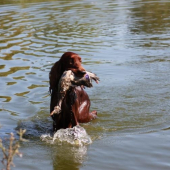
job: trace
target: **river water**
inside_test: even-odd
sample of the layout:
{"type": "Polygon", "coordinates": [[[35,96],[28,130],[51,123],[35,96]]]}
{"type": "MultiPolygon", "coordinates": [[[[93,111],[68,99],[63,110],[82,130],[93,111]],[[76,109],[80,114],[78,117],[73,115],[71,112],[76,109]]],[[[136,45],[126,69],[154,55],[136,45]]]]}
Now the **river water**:
{"type": "MultiPolygon", "coordinates": [[[[16,129],[23,128],[28,130],[25,136],[29,141],[22,144],[20,150],[23,154],[23,158],[15,157],[14,162],[17,170],[40,170],[44,169],[49,170],[94,170],[98,169],[115,170],[162,170],[170,170],[170,56],[170,2],[166,0],[131,0],[127,1],[123,0],[92,0],[53,1],[47,0],[0,0],[0,102],[0,138],[5,139],[10,132],[16,133],[16,129]],[[41,140],[41,135],[50,133],[52,126],[52,122],[49,116],[50,95],[48,91],[49,85],[48,75],[51,67],[60,57],[65,51],[72,51],[79,54],[82,58],[84,67],[89,71],[96,73],[100,78],[101,82],[90,89],[86,89],[91,100],[91,110],[98,110],[98,118],[90,123],[80,125],[85,129],[92,140],[90,145],[79,147],[65,143],[57,144],[51,144],[41,140]]],[[[0,170],[3,167],[0,163],[0,170]]]]}

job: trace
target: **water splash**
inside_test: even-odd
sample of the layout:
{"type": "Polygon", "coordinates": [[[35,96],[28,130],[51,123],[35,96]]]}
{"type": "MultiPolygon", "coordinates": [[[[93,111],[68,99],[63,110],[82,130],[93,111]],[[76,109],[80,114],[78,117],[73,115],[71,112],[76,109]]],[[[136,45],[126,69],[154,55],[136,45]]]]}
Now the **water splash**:
{"type": "Polygon", "coordinates": [[[83,145],[87,145],[92,143],[92,141],[90,137],[87,133],[85,129],[83,127],[79,126],[76,126],[72,128],[62,129],[58,130],[52,137],[50,134],[45,134],[40,137],[42,141],[46,141],[47,143],[51,143],[51,144],[55,143],[59,143],[60,144],[64,142],[68,143],[72,145],[83,146],[83,145]]]}

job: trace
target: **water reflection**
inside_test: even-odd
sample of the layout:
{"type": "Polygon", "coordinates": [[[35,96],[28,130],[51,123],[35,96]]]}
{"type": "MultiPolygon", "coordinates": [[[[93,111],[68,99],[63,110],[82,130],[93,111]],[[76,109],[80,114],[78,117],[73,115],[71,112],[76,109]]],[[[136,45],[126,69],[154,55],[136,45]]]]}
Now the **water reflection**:
{"type": "Polygon", "coordinates": [[[92,143],[91,139],[84,128],[80,126],[76,126],[76,127],[68,129],[61,129],[54,134],[45,134],[41,135],[41,140],[45,142],[50,144],[52,148],[53,170],[61,169],[79,169],[80,165],[83,163],[86,158],[87,150],[88,145],[92,143]]]}
{"type": "MultiPolygon", "coordinates": [[[[4,72],[0,72],[0,76],[2,77],[7,76],[16,72],[20,70],[27,70],[31,67],[28,66],[26,67],[11,67],[9,71],[4,72]]],[[[14,77],[14,79],[15,79],[15,78],[14,77]]]]}
{"type": "Polygon", "coordinates": [[[79,170],[79,169],[81,165],[86,159],[87,150],[87,146],[76,147],[64,145],[59,146],[61,147],[54,148],[55,152],[52,152],[53,158],[53,170],[63,169],[64,170],[68,169],[73,170],[79,170]]]}
{"type": "Polygon", "coordinates": [[[0,98],[5,99],[5,100],[1,102],[10,102],[11,98],[10,96],[0,96],[0,98]]]}
{"type": "Polygon", "coordinates": [[[149,0],[144,0],[140,1],[134,1],[133,4],[136,7],[131,9],[132,13],[131,14],[133,18],[135,23],[135,27],[133,28],[131,28],[133,32],[137,33],[154,34],[163,34],[167,29],[169,30],[170,23],[169,12],[170,5],[168,1],[152,1],[152,3],[151,4],[149,0]]]}
{"type": "Polygon", "coordinates": [[[34,143],[35,140],[37,145],[38,144],[42,146],[48,146],[48,147],[50,151],[50,158],[52,161],[53,166],[53,170],[63,169],[78,170],[81,166],[83,162],[87,159],[87,152],[88,148],[87,144],[89,144],[89,139],[91,140],[85,131],[86,130],[81,127],[77,127],[77,130],[71,129],[66,130],[62,130],[59,132],[60,134],[57,139],[52,137],[53,133],[51,128],[52,121],[48,119],[44,119],[44,116],[45,112],[41,111],[41,116],[36,116],[26,120],[19,121],[16,130],[23,129],[27,129],[26,134],[25,132],[24,138],[29,139],[29,142],[34,143]],[[81,145],[77,145],[73,140],[77,139],[76,138],[80,140],[81,145]],[[72,134],[73,130],[76,134],[73,136],[72,134]],[[45,124],[46,128],[43,128],[45,124]],[[83,131],[82,135],[81,131],[83,131]],[[64,139],[61,137],[65,137],[64,139]],[[65,141],[68,140],[68,142],[65,141]],[[67,140],[66,138],[67,135],[67,140]]]}
{"type": "Polygon", "coordinates": [[[130,14],[133,20],[132,19],[132,23],[129,27],[130,31],[138,37],[137,35],[141,35],[143,38],[138,41],[135,37],[134,41],[140,46],[143,46],[149,48],[151,47],[159,49],[165,48],[169,47],[169,39],[168,39],[166,34],[169,29],[170,25],[169,10],[170,6],[169,2],[165,1],[153,1],[151,4],[149,0],[145,1],[142,0],[140,3],[138,1],[134,1],[133,4],[134,8],[131,8],[131,14],[130,14]]]}

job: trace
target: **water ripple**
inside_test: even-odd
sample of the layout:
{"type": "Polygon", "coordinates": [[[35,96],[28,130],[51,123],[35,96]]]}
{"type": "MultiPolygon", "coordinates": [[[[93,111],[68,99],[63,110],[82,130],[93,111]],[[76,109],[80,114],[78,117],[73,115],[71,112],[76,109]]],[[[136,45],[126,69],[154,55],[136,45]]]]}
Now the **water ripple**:
{"type": "Polygon", "coordinates": [[[169,54],[169,39],[168,37],[170,25],[169,18],[169,2],[165,1],[155,2],[149,3],[150,1],[145,2],[141,0],[133,1],[75,1],[39,1],[33,0],[29,3],[25,2],[19,2],[6,4],[1,3],[0,26],[0,69],[2,105],[8,113],[14,112],[17,118],[38,114],[37,110],[46,108],[46,115],[48,116],[50,97],[48,94],[48,75],[51,67],[60,57],[66,51],[72,51],[78,53],[82,58],[86,69],[97,73],[102,81],[99,85],[92,89],[88,90],[92,103],[92,109],[98,110],[99,114],[99,119],[94,124],[90,124],[89,131],[95,130],[99,132],[94,138],[106,133],[118,131],[129,131],[137,129],[148,128],[149,125],[154,126],[165,122],[169,115],[169,109],[166,107],[169,84],[169,77],[168,79],[170,65],[169,54]],[[163,13],[161,9],[165,9],[163,13]]]}

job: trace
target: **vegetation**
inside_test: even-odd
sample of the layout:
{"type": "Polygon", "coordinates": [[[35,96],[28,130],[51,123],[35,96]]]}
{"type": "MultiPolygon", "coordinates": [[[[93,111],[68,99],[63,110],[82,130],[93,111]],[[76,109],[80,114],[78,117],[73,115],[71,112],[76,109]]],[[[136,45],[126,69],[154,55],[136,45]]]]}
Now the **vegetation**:
{"type": "Polygon", "coordinates": [[[10,133],[10,137],[7,139],[8,143],[8,145],[6,148],[3,144],[3,142],[1,138],[0,141],[0,148],[3,154],[2,163],[4,164],[5,168],[5,170],[11,170],[11,166],[14,166],[13,159],[15,155],[19,155],[17,156],[22,157],[22,153],[19,151],[20,145],[18,144],[22,141],[28,141],[24,139],[23,140],[23,136],[26,131],[27,130],[23,130],[21,129],[18,131],[19,137],[18,141],[16,138],[15,138],[13,133],[10,133]]]}

